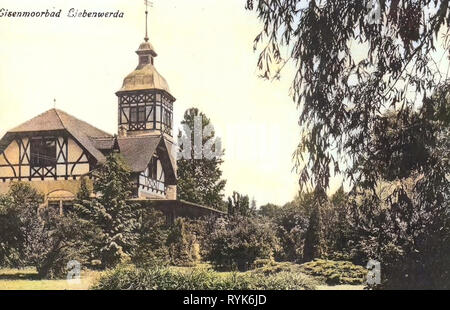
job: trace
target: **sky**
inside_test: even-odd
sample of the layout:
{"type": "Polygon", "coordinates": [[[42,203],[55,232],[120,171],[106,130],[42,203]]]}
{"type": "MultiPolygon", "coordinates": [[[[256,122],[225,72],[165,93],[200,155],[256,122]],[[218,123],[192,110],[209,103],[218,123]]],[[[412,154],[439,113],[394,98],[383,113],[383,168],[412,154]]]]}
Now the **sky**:
{"type": "MultiPolygon", "coordinates": [[[[241,192],[256,200],[258,205],[269,203],[283,204],[293,199],[298,190],[298,178],[293,169],[292,155],[299,141],[298,111],[289,94],[294,71],[290,64],[286,65],[280,80],[268,81],[259,78],[256,66],[258,54],[253,51],[253,41],[262,27],[255,14],[244,9],[245,1],[241,0],[153,0],[149,22],[149,37],[158,54],[154,66],[168,81],[172,95],[177,99],[174,105],[174,122],[178,125],[186,108],[197,107],[210,118],[218,136],[222,138],[225,153],[222,171],[227,182],[225,194],[230,196],[233,191],[241,192]]],[[[99,0],[93,1],[1,0],[0,7],[11,11],[36,10],[62,10],[62,18],[0,18],[0,134],[53,107],[56,98],[56,107],[112,134],[117,132],[117,98],[115,94],[121,87],[124,77],[135,69],[138,59],[135,51],[144,38],[145,12],[144,0],[99,0]],[[69,18],[65,15],[70,8],[91,11],[123,11],[124,19],[69,18]]],[[[336,181],[331,188],[340,185],[336,181]]]]}

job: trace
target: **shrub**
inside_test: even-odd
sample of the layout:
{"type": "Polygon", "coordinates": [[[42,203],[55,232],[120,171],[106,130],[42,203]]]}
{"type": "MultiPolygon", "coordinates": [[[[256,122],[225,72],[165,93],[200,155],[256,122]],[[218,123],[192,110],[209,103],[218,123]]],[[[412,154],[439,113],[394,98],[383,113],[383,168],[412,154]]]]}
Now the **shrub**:
{"type": "Polygon", "coordinates": [[[355,265],[353,263],[346,261],[333,261],[327,260],[318,259],[301,265],[300,270],[307,274],[318,278],[331,285],[344,284],[349,284],[353,285],[365,283],[367,274],[367,271],[364,267],[355,265]]]}
{"type": "Polygon", "coordinates": [[[264,267],[273,266],[276,264],[274,260],[272,259],[256,259],[253,263],[253,268],[260,268],[264,267]]]}
{"type": "Polygon", "coordinates": [[[191,266],[200,259],[200,255],[198,245],[195,236],[189,233],[186,229],[185,224],[185,220],[182,218],[178,218],[170,229],[168,235],[166,243],[168,247],[170,261],[172,265],[179,266],[191,266]]]}
{"type": "Polygon", "coordinates": [[[193,269],[186,272],[176,271],[170,268],[161,267],[149,269],[136,268],[132,266],[123,266],[106,273],[101,277],[93,288],[99,290],[121,290],[125,289],[138,290],[293,290],[314,289],[314,283],[309,278],[299,274],[283,273],[262,277],[253,273],[246,273],[242,274],[234,273],[221,274],[207,269],[193,269]]]}
{"type": "Polygon", "coordinates": [[[271,222],[257,217],[253,218],[238,216],[232,216],[225,219],[218,219],[216,229],[211,235],[209,240],[210,248],[207,258],[217,267],[229,269],[236,268],[240,270],[245,270],[252,266],[256,259],[268,259],[273,257],[274,252],[278,247],[278,239],[275,234],[275,230],[271,222]]]}
{"type": "Polygon", "coordinates": [[[140,216],[138,232],[138,238],[137,245],[132,254],[131,259],[134,264],[138,266],[153,266],[156,264],[160,265],[169,263],[169,251],[166,245],[168,233],[168,229],[164,215],[160,212],[153,209],[142,209],[140,212],[140,216]]]}

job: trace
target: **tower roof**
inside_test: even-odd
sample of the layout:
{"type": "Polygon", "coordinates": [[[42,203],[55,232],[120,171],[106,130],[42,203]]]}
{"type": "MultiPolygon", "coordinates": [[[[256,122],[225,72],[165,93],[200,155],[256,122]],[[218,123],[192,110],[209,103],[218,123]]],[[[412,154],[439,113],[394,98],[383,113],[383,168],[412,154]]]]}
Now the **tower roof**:
{"type": "Polygon", "coordinates": [[[154,58],[158,56],[153,46],[149,41],[148,32],[148,8],[153,6],[152,2],[145,0],[146,9],[145,14],[145,35],[144,42],[142,42],[136,52],[139,57],[139,62],[137,67],[135,70],[125,77],[122,87],[119,92],[135,91],[142,90],[163,90],[170,94],[170,90],[167,82],[163,76],[158,72],[154,66],[154,58]]]}
{"type": "Polygon", "coordinates": [[[135,70],[125,77],[122,87],[119,92],[125,91],[148,90],[152,90],[154,89],[159,90],[163,90],[170,93],[169,85],[164,77],[159,73],[151,62],[146,64],[139,64],[135,70]]]}

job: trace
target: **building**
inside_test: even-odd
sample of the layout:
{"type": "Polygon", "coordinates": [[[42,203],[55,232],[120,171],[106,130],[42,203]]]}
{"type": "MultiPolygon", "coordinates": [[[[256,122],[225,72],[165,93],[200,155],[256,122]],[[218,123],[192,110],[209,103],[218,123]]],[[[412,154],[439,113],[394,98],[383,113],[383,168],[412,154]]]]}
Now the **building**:
{"type": "Polygon", "coordinates": [[[116,93],[118,100],[118,135],[112,135],[99,129],[60,110],[54,109],[45,112],[7,132],[0,141],[0,194],[8,191],[11,182],[18,181],[28,182],[45,195],[46,202],[51,205],[56,205],[63,209],[63,204],[70,204],[78,192],[81,178],[91,176],[92,171],[104,163],[107,155],[112,152],[119,152],[131,169],[134,188],[133,196],[137,201],[162,202],[149,204],[165,210],[170,209],[173,217],[176,209],[187,208],[180,213],[185,214],[188,209],[199,215],[204,215],[210,209],[197,205],[176,201],[176,161],[172,153],[174,148],[173,131],[173,107],[175,100],[171,93],[167,82],[155,68],[155,59],[158,55],[146,36],[145,40],[136,52],[138,56],[138,65],[135,70],[125,77],[122,88],[116,93]]]}

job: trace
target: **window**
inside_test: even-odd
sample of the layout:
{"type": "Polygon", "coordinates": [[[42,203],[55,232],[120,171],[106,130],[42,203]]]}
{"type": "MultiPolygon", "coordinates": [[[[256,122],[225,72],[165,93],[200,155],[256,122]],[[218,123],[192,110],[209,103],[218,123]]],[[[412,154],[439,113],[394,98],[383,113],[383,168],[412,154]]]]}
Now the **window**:
{"type": "Polygon", "coordinates": [[[137,122],[146,122],[146,109],[143,105],[142,107],[132,107],[130,110],[130,121],[134,123],[137,122]]]}
{"type": "Polygon", "coordinates": [[[137,121],[137,109],[136,107],[132,107],[130,110],[130,121],[134,123],[135,122],[137,121]]]}
{"type": "Polygon", "coordinates": [[[150,63],[149,58],[149,56],[140,56],[140,63],[142,64],[146,64],[150,63]]]}
{"type": "Polygon", "coordinates": [[[152,158],[149,165],[148,170],[149,168],[149,177],[154,180],[157,180],[157,161],[158,161],[156,157],[152,157],[152,158]]]}
{"type": "Polygon", "coordinates": [[[41,137],[37,138],[32,138],[30,145],[31,150],[30,151],[31,154],[30,163],[32,167],[47,167],[56,165],[56,139],[52,137],[41,137]]]}
{"type": "Polygon", "coordinates": [[[146,122],[146,108],[144,107],[139,107],[138,110],[138,122],[146,122]]]}

